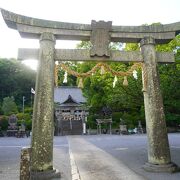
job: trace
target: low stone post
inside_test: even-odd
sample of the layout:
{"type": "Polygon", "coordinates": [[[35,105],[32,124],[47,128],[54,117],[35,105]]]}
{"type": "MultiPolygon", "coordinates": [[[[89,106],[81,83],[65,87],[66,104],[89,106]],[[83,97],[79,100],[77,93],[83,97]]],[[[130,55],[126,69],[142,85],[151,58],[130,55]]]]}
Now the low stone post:
{"type": "Polygon", "coordinates": [[[31,148],[24,147],[23,149],[22,147],[21,153],[20,168],[20,180],[30,180],[30,158],[31,148]]]}
{"type": "Polygon", "coordinates": [[[60,173],[56,173],[53,169],[53,147],[54,125],[54,68],[54,62],[55,40],[55,36],[51,33],[46,32],[41,34],[40,40],[39,63],[37,74],[36,85],[36,91],[34,104],[33,115],[32,136],[32,140],[31,144],[32,148],[31,159],[31,179],[35,180],[36,179],[40,180],[41,179],[49,179],[53,177],[60,177],[60,173]]]}
{"type": "Polygon", "coordinates": [[[110,130],[109,134],[113,134],[112,133],[111,121],[109,124],[109,130],[110,130]]]}
{"type": "Polygon", "coordinates": [[[99,125],[99,133],[100,135],[102,131],[101,130],[101,122],[99,125]]]}
{"type": "Polygon", "coordinates": [[[150,37],[147,37],[141,40],[141,49],[143,57],[144,63],[142,76],[143,82],[143,87],[144,101],[145,109],[146,125],[148,141],[148,163],[144,164],[144,169],[148,171],[153,171],[162,172],[160,171],[168,172],[172,172],[177,170],[177,166],[171,162],[170,152],[168,139],[166,125],[163,105],[162,96],[160,91],[159,76],[157,69],[157,63],[155,47],[155,43],[154,39],[150,37]]]}

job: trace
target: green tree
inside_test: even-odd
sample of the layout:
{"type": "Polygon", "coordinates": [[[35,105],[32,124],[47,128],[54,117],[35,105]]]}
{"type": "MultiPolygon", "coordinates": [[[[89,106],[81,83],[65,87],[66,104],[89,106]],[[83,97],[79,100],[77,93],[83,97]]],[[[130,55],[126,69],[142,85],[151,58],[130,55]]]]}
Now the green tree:
{"type": "MultiPolygon", "coordinates": [[[[166,117],[167,125],[170,126],[177,126],[180,122],[180,115],[179,111],[180,107],[180,87],[180,79],[179,81],[180,73],[180,35],[177,35],[174,39],[167,44],[160,45],[156,45],[156,51],[163,52],[174,52],[175,54],[175,63],[171,64],[158,64],[158,66],[160,77],[160,85],[163,97],[165,113],[166,117]]],[[[125,49],[128,50],[137,50],[139,49],[139,45],[137,44],[128,43],[125,49]]],[[[142,118],[144,115],[144,107],[143,109],[142,107],[141,112],[142,118]]],[[[157,24],[156,24],[154,25],[159,25],[157,24]]]]}
{"type": "MultiPolygon", "coordinates": [[[[67,82],[63,82],[65,77],[65,71],[62,69],[61,68],[58,72],[58,85],[61,86],[76,86],[76,84],[77,78],[75,76],[68,74],[67,75],[67,82]]],[[[64,63],[73,70],[77,70],[77,63],[72,62],[68,61],[69,62],[62,62],[64,63]]]]}
{"type": "MultiPolygon", "coordinates": [[[[103,76],[98,72],[92,76],[84,78],[84,83],[83,94],[87,97],[91,115],[90,121],[92,122],[95,121],[96,116],[102,108],[104,106],[109,106],[113,110],[113,114],[118,112],[123,119],[127,121],[127,124],[131,127],[137,126],[138,122],[136,121],[141,120],[142,124],[145,125],[144,100],[143,100],[141,70],[138,70],[138,77],[139,78],[135,79],[131,76],[128,77],[129,86],[122,86],[123,77],[119,77],[115,87],[113,89],[112,85],[114,77],[109,73],[106,72],[103,76]]],[[[174,51],[175,55],[176,63],[170,64],[159,64],[158,66],[160,74],[161,88],[164,100],[166,118],[168,125],[178,125],[180,117],[179,114],[180,102],[179,104],[180,88],[179,74],[180,72],[180,55],[179,51],[180,51],[179,35],[168,44],[162,45],[157,45],[156,48],[157,51],[174,51]]],[[[111,67],[113,69],[117,71],[126,71],[133,63],[114,63],[108,63],[111,67]]],[[[83,62],[85,63],[78,64],[77,68],[79,72],[86,72],[90,70],[97,63],[91,62],[83,62]]],[[[140,51],[139,44],[135,43],[127,43],[124,50],[129,51],[140,51]]],[[[83,48],[84,42],[78,47],[83,48]]],[[[85,48],[89,48],[87,43],[85,43],[85,48]]],[[[116,119],[116,125],[117,123],[117,117],[116,119]]]]}
{"type": "Polygon", "coordinates": [[[8,116],[0,116],[0,126],[2,130],[7,130],[8,126],[8,116]]]}
{"type": "Polygon", "coordinates": [[[17,106],[14,100],[14,97],[5,97],[3,100],[2,110],[4,114],[4,115],[8,115],[15,114],[18,112],[17,106]]]}
{"type": "Polygon", "coordinates": [[[164,104],[166,119],[168,126],[176,126],[180,124],[180,115],[179,111],[180,107],[180,62],[180,35],[179,35],[167,45],[161,45],[163,46],[158,45],[157,48],[158,51],[174,51],[175,55],[175,63],[169,64],[160,64],[159,67],[160,76],[161,84],[161,88],[163,96],[164,104]]]}
{"type": "MultiPolygon", "coordinates": [[[[134,119],[140,120],[140,118],[135,118],[137,117],[143,103],[143,98],[141,90],[142,89],[141,76],[141,72],[138,73],[138,80],[136,80],[132,77],[128,77],[129,84],[128,88],[123,86],[123,77],[118,77],[118,81],[113,89],[113,82],[115,77],[111,73],[107,72],[102,75],[99,71],[91,76],[83,79],[84,85],[83,92],[85,96],[86,96],[88,100],[88,104],[90,108],[90,112],[91,116],[90,121],[92,122],[97,116],[99,114],[103,107],[107,106],[111,108],[113,112],[113,114],[117,112],[122,115],[120,116],[126,119],[127,115],[125,114],[131,114],[131,120],[134,121],[134,119]]],[[[108,65],[113,69],[117,71],[127,71],[133,63],[121,63],[109,62],[108,65]]],[[[86,72],[93,68],[97,64],[93,62],[83,62],[85,63],[78,64],[77,68],[79,72],[86,72]]],[[[122,50],[122,43],[111,43],[109,47],[113,50],[122,50]]],[[[78,45],[78,48],[91,48],[90,44],[87,42],[83,42],[78,45]]],[[[138,50],[136,49],[140,47],[136,44],[132,44],[129,49],[138,50]]],[[[113,120],[117,122],[113,124],[116,126],[118,125],[117,118],[113,120]]]]}
{"type": "Polygon", "coordinates": [[[92,45],[90,42],[91,41],[81,41],[81,42],[77,44],[76,48],[79,49],[90,49],[92,45]]]}
{"type": "Polygon", "coordinates": [[[4,97],[9,97],[13,96],[15,99],[15,101],[19,108],[22,109],[22,97],[25,96],[26,98],[26,105],[30,105],[31,103],[31,96],[30,89],[35,86],[35,78],[36,72],[20,62],[14,59],[8,59],[2,58],[4,59],[0,59],[0,103],[2,103],[4,97]]]}

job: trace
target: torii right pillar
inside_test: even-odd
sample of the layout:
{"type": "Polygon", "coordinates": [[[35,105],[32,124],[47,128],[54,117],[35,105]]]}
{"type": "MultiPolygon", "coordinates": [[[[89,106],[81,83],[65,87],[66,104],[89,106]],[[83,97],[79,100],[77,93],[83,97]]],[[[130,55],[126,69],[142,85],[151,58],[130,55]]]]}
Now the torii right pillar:
{"type": "Polygon", "coordinates": [[[155,47],[155,40],[151,37],[145,37],[140,41],[142,55],[144,61],[142,77],[143,81],[143,90],[144,98],[145,112],[146,124],[148,143],[148,161],[143,167],[146,171],[161,172],[173,172],[178,170],[178,166],[171,162],[170,149],[168,139],[164,112],[162,96],[160,90],[159,76],[157,68],[157,61],[155,47]]]}

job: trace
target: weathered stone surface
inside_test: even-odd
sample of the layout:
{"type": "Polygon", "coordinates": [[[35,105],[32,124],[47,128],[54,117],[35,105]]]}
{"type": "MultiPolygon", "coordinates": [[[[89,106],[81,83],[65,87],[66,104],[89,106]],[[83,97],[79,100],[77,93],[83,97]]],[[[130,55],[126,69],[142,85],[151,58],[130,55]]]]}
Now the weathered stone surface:
{"type": "Polygon", "coordinates": [[[112,23],[111,21],[107,22],[101,21],[97,22],[93,20],[91,23],[92,30],[90,39],[92,46],[92,47],[90,51],[90,55],[93,56],[98,56],[103,57],[101,56],[109,57],[110,55],[109,45],[110,43],[110,36],[109,31],[110,31],[112,27],[112,23]]]}
{"type": "MultiPolygon", "coordinates": [[[[39,59],[39,63],[36,82],[36,91],[34,105],[33,113],[32,136],[32,140],[31,147],[32,145],[31,166],[31,174],[35,174],[42,173],[49,174],[45,171],[53,171],[53,140],[54,122],[53,118],[54,118],[54,65],[54,54],[55,38],[52,33],[44,33],[41,35],[40,42],[39,59]]],[[[34,180],[34,175],[33,178],[34,180]]]]}
{"type": "Polygon", "coordinates": [[[165,165],[170,163],[171,161],[170,155],[169,144],[167,134],[163,104],[161,93],[160,91],[159,76],[157,69],[157,58],[154,45],[155,43],[153,38],[151,37],[146,37],[148,38],[144,38],[141,42],[141,48],[144,61],[143,74],[143,85],[144,101],[145,109],[146,125],[148,140],[148,163],[156,165],[165,165]]]}
{"type": "Polygon", "coordinates": [[[146,163],[143,167],[146,171],[153,172],[167,172],[171,173],[175,172],[179,172],[180,170],[176,164],[169,162],[171,163],[165,164],[158,164],[146,163]]]}
{"type": "MultiPolygon", "coordinates": [[[[87,24],[82,24],[70,23],[51,21],[38,19],[24,16],[20,15],[1,9],[1,12],[6,23],[10,28],[17,29],[22,37],[33,38],[39,38],[42,32],[49,32],[53,33],[56,37],[56,39],[88,40],[90,40],[90,37],[92,29],[91,25],[87,24]]],[[[166,43],[173,39],[180,31],[180,22],[164,25],[137,26],[113,26],[110,32],[111,40],[118,42],[139,42],[143,37],[152,36],[158,44],[166,43]]]]}
{"type": "Polygon", "coordinates": [[[39,172],[33,171],[31,173],[31,180],[56,180],[54,179],[59,180],[61,176],[59,171],[58,171],[55,169],[51,170],[43,171],[39,172]]]}
{"type": "Polygon", "coordinates": [[[43,27],[32,26],[21,24],[17,24],[17,29],[19,32],[21,36],[21,37],[35,39],[39,39],[41,34],[41,33],[45,32],[49,32],[53,33],[56,37],[56,39],[65,40],[89,40],[90,38],[91,31],[80,30],[62,29],[58,28],[60,29],[55,28],[43,27]]]}
{"type": "Polygon", "coordinates": [[[172,52],[156,52],[156,58],[158,63],[174,63],[175,62],[174,53],[172,52]]]}
{"type": "Polygon", "coordinates": [[[128,62],[132,61],[136,62],[140,62],[142,61],[142,57],[140,52],[134,52],[116,51],[110,51],[110,57],[104,57],[106,56],[100,57],[96,57],[98,56],[92,57],[89,50],[77,49],[72,50],[64,49],[57,49],[55,53],[55,60],[58,61],[105,61],[115,61],[128,62]]]}
{"type": "Polygon", "coordinates": [[[139,43],[142,38],[151,36],[152,37],[155,39],[157,45],[158,44],[162,44],[167,43],[175,37],[175,32],[145,32],[137,33],[136,31],[134,32],[130,32],[126,31],[128,32],[111,32],[111,39],[113,42],[117,42],[134,43],[139,43]]]}
{"type": "Polygon", "coordinates": [[[153,164],[166,164],[170,162],[169,144],[168,143],[166,127],[163,107],[162,98],[160,91],[159,80],[159,76],[157,70],[157,66],[155,49],[154,44],[155,43],[153,38],[146,38],[141,41],[141,45],[142,53],[144,60],[144,68],[143,70],[146,75],[143,76],[144,96],[145,111],[146,117],[146,124],[148,139],[148,161],[153,164]]]}
{"type": "Polygon", "coordinates": [[[54,28],[59,29],[57,28],[63,29],[67,29],[84,30],[91,30],[91,25],[82,24],[72,23],[61,22],[48,20],[39,19],[25,16],[13,13],[9,11],[2,9],[0,9],[4,19],[5,19],[6,23],[7,23],[8,27],[15,29],[17,29],[16,24],[22,24],[37,27],[50,28],[54,28]]]}
{"type": "MultiPolygon", "coordinates": [[[[123,51],[110,51],[110,57],[92,57],[90,56],[90,52],[89,50],[81,49],[56,49],[55,51],[55,55],[54,60],[57,61],[111,61],[130,62],[143,62],[143,58],[141,52],[137,51],[127,51],[129,52],[123,51]]],[[[20,48],[18,51],[18,58],[19,60],[30,59],[38,59],[39,51],[38,49],[32,49],[20,48]]],[[[174,56],[173,52],[156,52],[157,60],[158,63],[173,63],[174,61],[174,56]]]]}
{"type": "Polygon", "coordinates": [[[21,154],[20,169],[20,180],[29,180],[30,178],[30,160],[31,148],[24,148],[21,150],[21,154]]]}

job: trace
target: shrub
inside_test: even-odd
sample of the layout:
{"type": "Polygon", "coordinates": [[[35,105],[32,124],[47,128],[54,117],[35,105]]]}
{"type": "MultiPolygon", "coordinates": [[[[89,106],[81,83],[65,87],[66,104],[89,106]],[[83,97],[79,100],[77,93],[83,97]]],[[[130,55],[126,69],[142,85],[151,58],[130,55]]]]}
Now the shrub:
{"type": "Polygon", "coordinates": [[[31,115],[28,113],[23,113],[25,114],[21,113],[20,113],[16,114],[16,115],[19,121],[20,120],[30,120],[31,119],[31,115]]]}
{"type": "Polygon", "coordinates": [[[87,118],[87,127],[92,129],[96,129],[96,116],[94,115],[89,115],[87,118]]]}
{"type": "Polygon", "coordinates": [[[119,128],[120,122],[120,118],[122,118],[122,112],[113,112],[112,115],[112,120],[113,122],[112,127],[115,128],[119,128]]]}
{"type": "Polygon", "coordinates": [[[2,130],[7,130],[8,128],[8,116],[0,116],[0,125],[2,130]]]}

